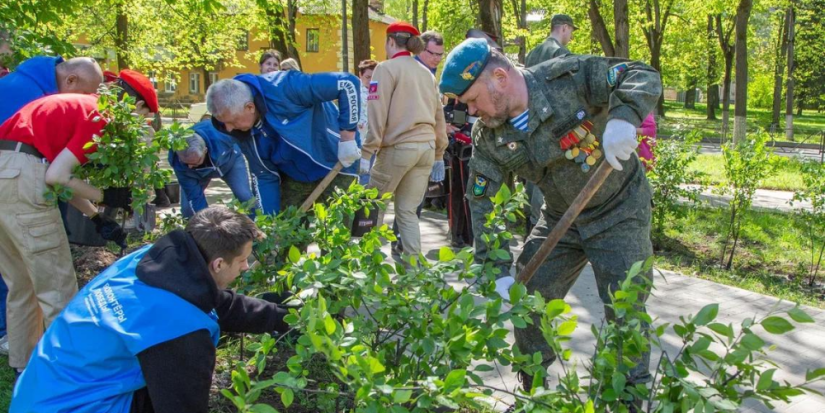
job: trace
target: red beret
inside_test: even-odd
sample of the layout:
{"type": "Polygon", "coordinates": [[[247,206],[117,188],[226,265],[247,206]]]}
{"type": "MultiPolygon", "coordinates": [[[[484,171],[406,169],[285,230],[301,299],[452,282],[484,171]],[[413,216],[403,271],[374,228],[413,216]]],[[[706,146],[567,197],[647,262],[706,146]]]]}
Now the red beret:
{"type": "Polygon", "coordinates": [[[155,113],[159,111],[159,107],[157,95],[152,83],[145,75],[133,70],[125,69],[120,72],[119,77],[140,95],[149,109],[155,113]]]}
{"type": "Polygon", "coordinates": [[[104,83],[109,83],[113,82],[117,80],[118,76],[117,74],[106,69],[103,73],[104,79],[104,83]]]}
{"type": "Polygon", "coordinates": [[[408,33],[414,36],[419,36],[420,34],[419,30],[412,25],[406,22],[399,21],[390,24],[387,29],[387,34],[394,33],[408,33]]]}

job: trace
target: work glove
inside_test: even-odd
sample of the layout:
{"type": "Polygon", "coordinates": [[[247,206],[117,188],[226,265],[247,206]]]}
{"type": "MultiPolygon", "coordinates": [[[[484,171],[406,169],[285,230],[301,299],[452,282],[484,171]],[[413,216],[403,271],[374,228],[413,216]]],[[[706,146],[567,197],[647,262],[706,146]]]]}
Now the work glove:
{"type": "Polygon", "coordinates": [[[363,157],[360,161],[360,166],[359,171],[360,175],[367,175],[370,173],[371,165],[371,161],[368,159],[363,159],[363,157]]]}
{"type": "Polygon", "coordinates": [[[638,145],[636,134],[636,128],[630,123],[624,120],[618,119],[612,119],[608,121],[603,134],[603,145],[605,159],[612,167],[618,171],[624,170],[619,160],[628,160],[635,150],[638,145]]]}
{"type": "Polygon", "coordinates": [[[495,290],[505,301],[509,301],[510,296],[509,291],[512,286],[515,282],[515,278],[511,276],[507,276],[497,279],[495,282],[495,290]]]}
{"type": "Polygon", "coordinates": [[[355,139],[350,141],[340,141],[338,144],[338,160],[344,167],[348,167],[361,157],[361,152],[357,145],[355,139]]]}
{"type": "Polygon", "coordinates": [[[445,165],[443,160],[436,160],[433,165],[430,177],[430,181],[435,182],[443,182],[445,175],[445,165]]]}
{"type": "Polygon", "coordinates": [[[129,209],[132,201],[131,190],[130,188],[108,188],[103,190],[103,199],[101,203],[102,204],[112,208],[118,208],[129,209]]]}
{"type": "Polygon", "coordinates": [[[127,247],[126,240],[127,234],[117,222],[111,218],[101,216],[98,214],[90,218],[96,227],[96,231],[100,234],[102,238],[108,241],[113,241],[123,249],[127,247]]]}

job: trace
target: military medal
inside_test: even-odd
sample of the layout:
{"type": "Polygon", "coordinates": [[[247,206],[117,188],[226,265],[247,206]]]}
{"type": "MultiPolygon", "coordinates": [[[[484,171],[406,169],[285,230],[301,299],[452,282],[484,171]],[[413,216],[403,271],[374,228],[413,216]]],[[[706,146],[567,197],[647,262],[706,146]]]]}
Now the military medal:
{"type": "Polygon", "coordinates": [[[559,144],[564,153],[565,158],[573,161],[580,166],[583,172],[587,173],[602,155],[597,138],[592,132],[593,126],[592,121],[586,120],[574,128],[561,138],[559,144]]]}
{"type": "Polygon", "coordinates": [[[515,142],[512,142],[508,143],[508,148],[511,150],[516,150],[517,148],[517,143],[515,142]]]}

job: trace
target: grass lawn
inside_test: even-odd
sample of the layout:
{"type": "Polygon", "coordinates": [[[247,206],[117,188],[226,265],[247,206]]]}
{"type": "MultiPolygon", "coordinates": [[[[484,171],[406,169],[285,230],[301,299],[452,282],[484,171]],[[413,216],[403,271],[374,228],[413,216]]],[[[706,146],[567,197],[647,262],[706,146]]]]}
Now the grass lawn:
{"type": "Polygon", "coordinates": [[[8,365],[8,356],[0,356],[0,411],[7,412],[9,409],[12,394],[14,379],[14,372],[8,365]]]}
{"type": "MultiPolygon", "coordinates": [[[[804,230],[796,221],[792,215],[772,212],[748,212],[742,224],[741,235],[731,272],[720,267],[721,242],[729,218],[725,209],[683,206],[686,218],[672,219],[666,223],[662,234],[654,234],[653,239],[659,267],[768,295],[825,309],[825,291],[821,288],[811,288],[806,285],[806,268],[810,259],[809,241],[804,230]]],[[[821,271],[819,281],[824,278],[821,271]]]]}
{"type": "MultiPolygon", "coordinates": [[[[761,189],[767,189],[787,191],[792,191],[800,189],[804,187],[801,176],[801,167],[802,163],[797,159],[786,157],[777,157],[776,169],[769,177],[764,180],[760,186],[761,189]]],[[[700,154],[697,158],[690,166],[691,170],[705,173],[704,182],[696,182],[697,184],[716,185],[727,182],[724,169],[724,161],[721,154],[700,154]]]]}
{"type": "MultiPolygon", "coordinates": [[[[665,108],[666,117],[658,125],[658,134],[662,136],[670,136],[676,133],[676,129],[678,125],[700,130],[703,137],[712,138],[719,138],[721,134],[722,120],[722,110],[717,111],[717,120],[713,121],[706,120],[706,103],[697,103],[695,109],[685,109],[683,103],[672,101],[665,101],[665,108]]],[[[819,143],[820,136],[812,136],[825,131],[825,113],[819,113],[806,109],[801,117],[794,117],[794,130],[796,142],[804,141],[808,143],[819,143]]],[[[767,130],[771,122],[771,109],[748,108],[748,123],[749,129],[759,128],[767,130]]],[[[780,131],[784,130],[784,113],[780,118],[780,131]]],[[[780,134],[774,137],[778,141],[785,141],[784,135],[780,134]]],[[[733,105],[731,105],[731,133],[733,126],[733,105]]]]}

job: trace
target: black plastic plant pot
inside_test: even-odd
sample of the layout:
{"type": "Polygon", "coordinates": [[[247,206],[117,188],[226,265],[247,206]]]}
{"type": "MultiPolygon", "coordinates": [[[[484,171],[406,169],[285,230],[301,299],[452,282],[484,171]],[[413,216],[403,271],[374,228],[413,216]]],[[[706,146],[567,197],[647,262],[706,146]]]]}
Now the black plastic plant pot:
{"type": "Polygon", "coordinates": [[[68,205],[67,213],[65,217],[65,223],[68,237],[68,241],[72,244],[84,246],[101,247],[106,245],[107,241],[102,238],[97,232],[94,223],[82,213],[71,205],[68,205]]]}
{"type": "Polygon", "coordinates": [[[170,203],[175,204],[180,204],[180,186],[178,182],[171,182],[165,185],[165,191],[169,199],[170,203]]]}
{"type": "Polygon", "coordinates": [[[355,212],[350,234],[354,237],[361,237],[377,226],[380,209],[373,203],[369,210],[369,214],[367,214],[367,206],[355,212]]]}

